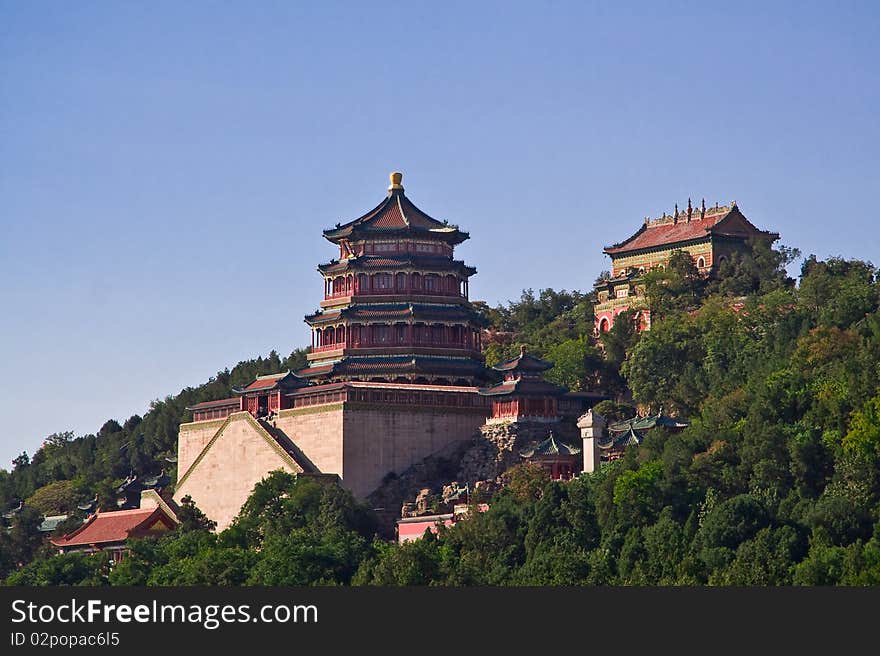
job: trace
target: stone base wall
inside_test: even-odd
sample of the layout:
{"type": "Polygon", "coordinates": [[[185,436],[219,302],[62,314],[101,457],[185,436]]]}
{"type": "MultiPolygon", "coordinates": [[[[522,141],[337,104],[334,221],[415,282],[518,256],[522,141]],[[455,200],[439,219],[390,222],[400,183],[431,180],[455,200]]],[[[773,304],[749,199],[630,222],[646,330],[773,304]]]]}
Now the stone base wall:
{"type": "Polygon", "coordinates": [[[419,407],[388,407],[346,404],[344,424],[344,462],[341,474],[344,483],[357,497],[364,497],[378,488],[389,473],[400,474],[413,465],[450,445],[470,438],[486,418],[484,413],[471,410],[440,409],[419,407]]]}
{"type": "MultiPolygon", "coordinates": [[[[342,482],[356,497],[363,498],[375,491],[390,474],[398,475],[432,455],[451,447],[455,451],[463,441],[471,441],[486,417],[484,408],[446,408],[345,402],[283,411],[272,422],[274,429],[284,434],[303,454],[307,470],[339,475],[342,482]]],[[[274,469],[295,470],[274,449],[253,421],[248,422],[244,413],[232,415],[229,421],[195,423],[182,426],[178,447],[178,475],[180,482],[173,498],[178,501],[188,493],[208,517],[218,523],[218,531],[228,526],[250,494],[255,484],[274,469]]]]}
{"type": "MultiPolygon", "coordinates": [[[[217,522],[217,531],[228,527],[252,492],[255,485],[273,470],[280,469],[293,473],[298,473],[272,445],[265,435],[260,432],[255,422],[243,413],[231,416],[209,440],[213,442],[208,449],[202,451],[194,465],[179,470],[180,479],[175,491],[174,500],[179,503],[184,496],[190,495],[198,507],[211,519],[217,522]]],[[[182,435],[181,443],[186,442],[187,435],[182,435]]],[[[193,444],[186,444],[183,449],[191,448],[193,444]]]]}
{"type": "Polygon", "coordinates": [[[184,475],[208,443],[225,423],[225,419],[180,424],[178,440],[177,467],[178,479],[184,475]]]}
{"type": "Polygon", "coordinates": [[[343,454],[343,426],[344,420],[343,403],[332,404],[301,409],[281,411],[274,423],[301,451],[319,472],[337,474],[342,478],[344,469],[343,454]]]}

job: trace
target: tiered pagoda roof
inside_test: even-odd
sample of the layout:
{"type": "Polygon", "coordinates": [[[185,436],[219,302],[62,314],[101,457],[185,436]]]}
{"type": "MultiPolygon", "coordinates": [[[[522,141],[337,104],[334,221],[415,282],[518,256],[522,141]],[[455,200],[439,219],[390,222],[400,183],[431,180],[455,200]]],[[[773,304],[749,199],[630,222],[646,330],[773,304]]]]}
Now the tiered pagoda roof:
{"type": "Polygon", "coordinates": [[[303,369],[298,372],[301,377],[307,378],[332,376],[357,378],[386,375],[427,374],[450,376],[477,376],[482,378],[485,373],[485,367],[478,361],[471,358],[444,356],[413,355],[361,356],[353,355],[332,363],[322,363],[303,369]]]}
{"type": "Polygon", "coordinates": [[[466,304],[425,304],[406,302],[398,303],[354,304],[338,309],[322,311],[306,316],[305,321],[310,325],[317,325],[336,322],[342,319],[358,321],[386,319],[393,320],[411,319],[415,321],[452,321],[459,320],[476,322],[481,325],[489,324],[481,315],[466,304]]]}
{"type": "Polygon", "coordinates": [[[395,172],[390,175],[391,181],[387,197],[373,209],[361,216],[344,224],[339,223],[334,228],[323,231],[325,238],[334,243],[346,238],[352,240],[376,235],[405,234],[427,236],[441,239],[451,244],[458,244],[469,238],[468,233],[462,231],[445,221],[438,221],[414,205],[406,196],[402,184],[402,173],[395,172]]]}
{"type": "Polygon", "coordinates": [[[699,211],[690,209],[690,201],[687,212],[678,212],[677,207],[673,215],[666,215],[654,220],[647,219],[637,232],[627,239],[610,247],[605,247],[604,252],[612,256],[659,247],[665,247],[683,243],[697,241],[710,236],[744,239],[750,236],[761,236],[778,240],[779,234],[760,230],[745,218],[734,201],[730,206],[717,206],[713,208],[706,208],[704,202],[699,211]]]}
{"type": "Polygon", "coordinates": [[[553,367],[552,363],[532,355],[527,354],[523,345],[518,356],[491,367],[496,371],[504,374],[504,380],[490,387],[480,390],[481,395],[496,396],[512,394],[535,396],[562,396],[568,392],[568,388],[554,384],[543,379],[542,374],[553,367]]]}
{"type": "Polygon", "coordinates": [[[480,394],[487,396],[494,396],[512,394],[536,396],[562,396],[568,392],[568,388],[543,380],[517,378],[512,380],[506,380],[484,389],[480,389],[480,394]]]}
{"type": "Polygon", "coordinates": [[[354,256],[341,260],[335,260],[318,266],[318,271],[325,274],[341,273],[353,271],[380,269],[386,270],[405,269],[413,269],[456,272],[466,276],[474,275],[477,271],[475,267],[467,265],[462,260],[453,260],[449,258],[426,255],[410,254],[383,254],[381,255],[368,255],[354,256]]]}
{"type": "Polygon", "coordinates": [[[340,245],[341,259],[317,267],[325,281],[325,296],[320,309],[304,318],[313,329],[313,352],[308,355],[310,365],[295,374],[302,380],[330,382],[334,380],[371,380],[379,382],[393,378],[443,380],[450,385],[454,379],[487,380],[487,373],[480,354],[480,329],[489,323],[471,305],[467,298],[468,278],[477,270],[453,258],[454,246],[468,238],[468,234],[445,221],[438,221],[415,206],[403,193],[402,174],[394,172],[386,199],[359,218],[324,231],[324,238],[340,245]],[[395,323],[407,324],[406,334],[396,332],[393,341],[376,333],[395,323]],[[416,324],[444,324],[444,329],[425,336],[415,330],[416,324]],[[337,286],[336,273],[347,273],[342,293],[337,286]],[[353,271],[369,271],[373,274],[364,279],[353,271]],[[389,287],[384,276],[394,276],[394,282],[389,287]],[[417,274],[432,284],[418,282],[417,274]]]}

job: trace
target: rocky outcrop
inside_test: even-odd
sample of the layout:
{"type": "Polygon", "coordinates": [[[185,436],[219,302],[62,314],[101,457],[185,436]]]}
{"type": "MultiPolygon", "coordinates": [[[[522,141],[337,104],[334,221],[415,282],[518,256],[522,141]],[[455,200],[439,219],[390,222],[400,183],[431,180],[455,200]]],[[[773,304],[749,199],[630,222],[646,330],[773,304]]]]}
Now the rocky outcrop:
{"type": "Polygon", "coordinates": [[[504,471],[523,461],[519,454],[524,449],[535,445],[547,438],[551,429],[561,440],[577,445],[580,440],[577,428],[563,423],[554,424],[521,422],[506,422],[508,423],[487,424],[481,427],[473,446],[463,454],[457,478],[459,481],[472,485],[479,481],[496,480],[504,471]]]}
{"type": "Polygon", "coordinates": [[[368,502],[376,510],[383,532],[393,536],[396,519],[401,516],[401,512],[405,503],[413,505],[405,510],[407,516],[414,516],[420,514],[429,514],[435,505],[432,495],[439,497],[443,484],[455,480],[463,454],[473,445],[472,439],[453,443],[436,453],[410,467],[399,475],[390,474],[386,477],[381,486],[368,496],[368,502]]]}
{"type": "Polygon", "coordinates": [[[380,487],[369,496],[368,500],[379,516],[383,532],[392,537],[396,518],[451,512],[454,504],[465,501],[461,491],[467,489],[473,498],[488,500],[501,486],[501,475],[511,467],[522,462],[520,451],[536,445],[547,438],[551,429],[562,441],[577,445],[580,441],[579,431],[573,423],[553,423],[508,422],[482,425],[471,440],[452,444],[411,467],[399,475],[389,475],[380,487]]]}

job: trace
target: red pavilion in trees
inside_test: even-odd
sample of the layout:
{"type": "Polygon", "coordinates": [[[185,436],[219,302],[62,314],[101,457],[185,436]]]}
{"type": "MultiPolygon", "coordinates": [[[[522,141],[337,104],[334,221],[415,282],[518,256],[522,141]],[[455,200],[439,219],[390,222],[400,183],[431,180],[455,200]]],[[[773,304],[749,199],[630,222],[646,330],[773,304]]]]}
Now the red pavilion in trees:
{"type": "Polygon", "coordinates": [[[495,385],[481,390],[480,394],[492,398],[492,409],[489,422],[508,421],[557,422],[562,410],[569,410],[570,399],[566,396],[569,389],[544,380],[543,374],[553,367],[552,363],[528,354],[522,345],[519,356],[494,366],[493,369],[503,375],[503,380],[495,385]]]}

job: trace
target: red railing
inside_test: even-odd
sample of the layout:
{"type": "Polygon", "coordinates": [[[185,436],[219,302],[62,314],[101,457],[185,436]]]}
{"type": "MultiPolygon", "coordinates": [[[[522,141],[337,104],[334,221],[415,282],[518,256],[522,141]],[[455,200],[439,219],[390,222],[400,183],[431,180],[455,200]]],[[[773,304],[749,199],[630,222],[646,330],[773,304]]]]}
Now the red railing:
{"type": "Polygon", "coordinates": [[[394,341],[369,341],[358,340],[348,344],[344,342],[335,343],[312,347],[312,352],[316,353],[342,349],[347,348],[381,348],[404,347],[443,348],[470,350],[479,350],[476,345],[460,342],[420,341],[408,341],[404,342],[394,341]]]}
{"type": "Polygon", "coordinates": [[[401,288],[387,288],[383,289],[371,289],[367,290],[336,292],[326,295],[324,300],[328,300],[340,298],[375,295],[380,296],[384,296],[404,294],[409,294],[427,296],[437,296],[466,298],[466,295],[458,291],[436,290],[401,288]]]}

